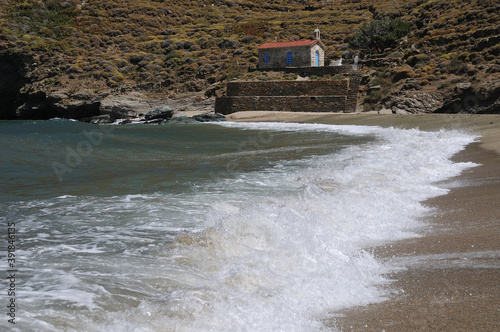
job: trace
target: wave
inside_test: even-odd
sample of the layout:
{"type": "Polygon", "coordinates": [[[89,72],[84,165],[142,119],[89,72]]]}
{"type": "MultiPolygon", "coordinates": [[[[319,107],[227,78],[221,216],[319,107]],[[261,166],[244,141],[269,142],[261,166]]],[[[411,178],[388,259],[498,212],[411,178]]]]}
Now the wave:
{"type": "Polygon", "coordinates": [[[267,168],[236,173],[231,177],[216,178],[187,193],[128,194],[106,197],[63,196],[30,203],[29,209],[36,214],[24,226],[36,230],[39,248],[24,252],[27,259],[48,265],[55,258],[59,263],[45,280],[36,265],[25,268],[37,278],[24,286],[31,303],[25,310],[30,313],[30,324],[36,330],[56,330],[61,328],[61,317],[70,319],[64,327],[71,330],[160,331],[321,331],[323,323],[336,310],[380,301],[391,295],[385,273],[405,266],[378,261],[370,252],[369,247],[416,236],[424,224],[423,217],[432,212],[424,203],[426,199],[448,193],[435,183],[454,176],[476,164],[451,162],[450,158],[478,136],[458,131],[428,132],[377,127],[252,123],[243,124],[225,123],[218,126],[242,130],[263,130],[295,133],[320,132],[375,138],[368,140],[356,140],[327,154],[313,154],[301,159],[280,159],[267,168]],[[40,307],[44,301],[56,301],[43,296],[39,289],[48,288],[51,297],[55,294],[46,282],[54,283],[67,294],[58,300],[62,307],[51,311],[40,307]],[[41,223],[43,216],[55,224],[41,223]]]}

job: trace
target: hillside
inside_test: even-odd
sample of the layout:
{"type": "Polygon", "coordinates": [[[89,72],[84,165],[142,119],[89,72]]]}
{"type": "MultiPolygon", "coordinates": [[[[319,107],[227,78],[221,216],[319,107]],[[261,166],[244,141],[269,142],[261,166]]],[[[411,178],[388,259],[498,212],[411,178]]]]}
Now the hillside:
{"type": "Polygon", "coordinates": [[[449,1],[442,0],[328,1],[273,0],[264,2],[249,0],[220,1],[194,0],[167,1],[157,0],[71,0],[23,1],[1,0],[0,8],[0,97],[4,103],[0,112],[0,118],[14,118],[21,107],[26,117],[37,118],[44,108],[68,109],[68,105],[79,105],[74,111],[93,115],[95,101],[106,95],[141,90],[154,96],[173,97],[189,92],[198,92],[199,99],[222,94],[226,80],[246,77],[247,70],[257,66],[257,46],[263,42],[293,40],[310,38],[314,28],[320,28],[329,60],[338,60],[341,56],[348,62],[354,53],[359,52],[363,61],[363,102],[365,110],[393,107],[395,95],[430,94],[440,103],[440,111],[462,111],[455,104],[481,106],[484,110],[495,111],[499,92],[500,66],[500,6],[493,0],[449,1]],[[349,49],[349,41],[358,29],[373,19],[398,17],[412,25],[412,31],[397,47],[382,54],[371,54],[366,50],[349,49]],[[473,96],[472,104],[462,101],[468,96],[473,96]]]}

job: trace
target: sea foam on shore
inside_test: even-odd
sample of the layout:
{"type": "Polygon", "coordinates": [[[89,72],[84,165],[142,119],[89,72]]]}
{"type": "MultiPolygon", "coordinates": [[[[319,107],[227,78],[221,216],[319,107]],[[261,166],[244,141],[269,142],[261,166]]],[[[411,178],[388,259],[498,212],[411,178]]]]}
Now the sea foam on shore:
{"type": "MultiPolygon", "coordinates": [[[[139,194],[122,193],[123,188],[133,190],[134,186],[106,186],[102,193],[82,189],[74,194],[4,203],[1,210],[9,213],[1,217],[17,220],[24,240],[23,256],[25,277],[20,302],[24,304],[26,326],[33,330],[46,331],[62,329],[82,330],[147,331],[235,331],[320,330],[330,311],[379,301],[390,294],[379,286],[389,282],[383,274],[403,267],[380,263],[366,248],[391,241],[414,237],[430,210],[422,201],[448,192],[434,183],[457,175],[475,164],[451,162],[450,158],[478,136],[461,131],[443,130],[434,132],[379,127],[268,123],[227,123],[215,125],[200,125],[192,129],[220,135],[218,141],[227,144],[244,133],[249,133],[247,140],[239,140],[234,151],[207,153],[208,144],[190,154],[198,142],[195,136],[174,138],[187,142],[169,144],[178,149],[169,162],[188,166],[206,160],[220,169],[211,175],[196,167],[196,178],[169,178],[169,185],[139,194]],[[174,159],[183,153],[184,160],[174,159]]],[[[167,179],[170,172],[143,173],[137,185],[156,182],[160,173],[167,179]]],[[[116,129],[114,141],[119,142],[122,137],[133,138],[135,128],[116,129]]],[[[114,167],[126,167],[130,160],[113,156],[114,167]]],[[[154,135],[137,142],[147,147],[153,146],[154,135]]],[[[155,151],[150,164],[160,169],[155,160],[162,155],[155,151]]],[[[101,155],[99,161],[104,164],[107,156],[101,155]]]]}

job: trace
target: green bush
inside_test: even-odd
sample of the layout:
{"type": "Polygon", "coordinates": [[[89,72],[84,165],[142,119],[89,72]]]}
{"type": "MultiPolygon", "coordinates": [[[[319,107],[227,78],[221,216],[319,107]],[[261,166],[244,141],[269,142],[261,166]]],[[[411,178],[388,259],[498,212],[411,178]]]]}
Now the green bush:
{"type": "Polygon", "coordinates": [[[398,19],[375,20],[365,25],[357,31],[350,42],[350,46],[357,48],[376,50],[374,51],[381,53],[387,48],[391,48],[397,45],[399,39],[407,35],[411,30],[411,26],[407,23],[398,18],[398,19]]]}
{"type": "Polygon", "coordinates": [[[173,50],[169,52],[166,56],[165,60],[168,60],[174,58],[180,58],[181,55],[180,52],[176,51],[177,50],[173,50]]]}

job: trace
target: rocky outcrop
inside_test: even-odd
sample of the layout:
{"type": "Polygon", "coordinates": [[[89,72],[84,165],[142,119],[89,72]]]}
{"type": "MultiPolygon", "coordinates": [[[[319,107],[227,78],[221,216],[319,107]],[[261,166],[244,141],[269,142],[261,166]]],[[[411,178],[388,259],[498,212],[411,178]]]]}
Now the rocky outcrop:
{"type": "Polygon", "coordinates": [[[81,119],[100,115],[100,101],[101,97],[84,92],[72,96],[64,92],[55,92],[47,95],[44,91],[38,91],[30,93],[21,94],[19,98],[25,101],[14,111],[17,119],[48,119],[56,117],[82,120],[81,119]]]}
{"type": "Polygon", "coordinates": [[[160,106],[152,109],[145,115],[145,119],[147,120],[164,119],[166,120],[172,118],[173,115],[175,110],[173,108],[166,106],[160,106]]]}
{"type": "Polygon", "coordinates": [[[429,113],[434,112],[442,107],[445,101],[445,99],[443,95],[439,93],[404,93],[401,95],[393,97],[391,99],[387,104],[386,108],[390,109],[394,114],[421,113],[429,113]]]}
{"type": "Polygon", "coordinates": [[[34,60],[31,56],[17,53],[6,50],[0,52],[0,99],[2,104],[0,108],[0,120],[16,119],[16,115],[17,101],[19,97],[21,89],[31,80],[30,75],[30,66],[34,60]]]}
{"type": "Polygon", "coordinates": [[[443,106],[435,111],[437,113],[464,113],[487,114],[500,114],[500,83],[489,86],[484,86],[477,90],[473,89],[469,82],[457,84],[454,91],[455,93],[443,106]]]}
{"type": "Polygon", "coordinates": [[[108,114],[112,119],[133,118],[148,113],[152,106],[146,101],[141,93],[135,92],[130,92],[130,93],[115,95],[110,95],[105,98],[101,101],[99,109],[101,115],[108,114]]]}
{"type": "Polygon", "coordinates": [[[386,108],[390,109],[395,114],[420,113],[451,113],[500,114],[500,88],[494,89],[485,94],[472,90],[470,83],[459,83],[456,88],[454,96],[446,96],[438,92],[430,93],[407,93],[398,96],[392,97],[390,101],[386,104],[386,108]]]}
{"type": "Polygon", "coordinates": [[[222,114],[218,113],[204,113],[206,114],[201,114],[193,116],[192,118],[197,121],[200,122],[217,122],[226,121],[226,117],[222,114]]]}

